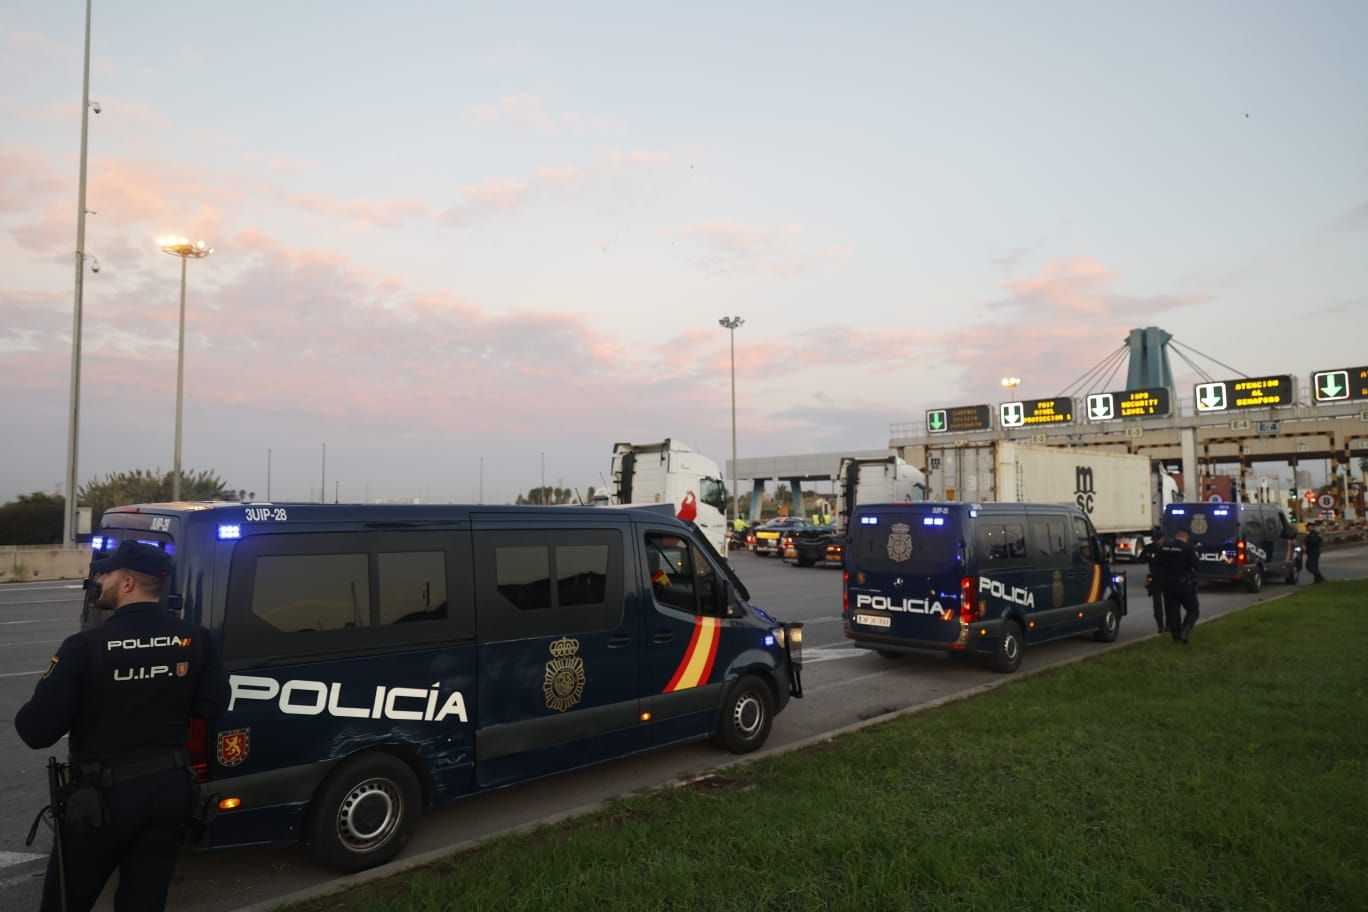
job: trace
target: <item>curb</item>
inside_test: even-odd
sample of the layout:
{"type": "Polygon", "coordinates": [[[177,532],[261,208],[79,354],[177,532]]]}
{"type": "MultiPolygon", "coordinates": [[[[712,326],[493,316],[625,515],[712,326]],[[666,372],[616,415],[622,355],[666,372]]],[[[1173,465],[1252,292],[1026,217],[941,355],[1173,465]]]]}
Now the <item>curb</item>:
{"type": "MultiPolygon", "coordinates": [[[[1100,649],[1067,658],[1051,664],[996,678],[963,691],[852,723],[830,731],[812,735],[784,745],[764,749],[714,765],[700,773],[678,777],[632,792],[547,815],[538,819],[335,879],[271,899],[236,908],[230,912],[271,912],[284,906],[315,900],[375,881],[406,873],[510,835],[517,835],[606,809],[611,801],[630,795],[646,795],[687,785],[725,770],[792,753],[868,728],[984,694],[1036,675],[1066,667],[1112,651],[1130,648],[1165,635],[1156,632],[1130,642],[1105,644],[1100,649]]],[[[1297,594],[1298,588],[1224,612],[1219,616],[1199,619],[1199,625],[1215,622],[1255,606],[1265,605],[1297,594]]]]}

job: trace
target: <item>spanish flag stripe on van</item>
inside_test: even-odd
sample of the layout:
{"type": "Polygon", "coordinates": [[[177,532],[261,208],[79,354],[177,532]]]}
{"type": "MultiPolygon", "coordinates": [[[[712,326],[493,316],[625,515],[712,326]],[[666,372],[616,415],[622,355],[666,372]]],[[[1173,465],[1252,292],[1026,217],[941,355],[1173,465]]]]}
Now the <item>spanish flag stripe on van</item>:
{"type": "Polygon", "coordinates": [[[1087,599],[1088,604],[1096,602],[1100,599],[1102,591],[1102,569],[1100,565],[1094,563],[1091,583],[1087,599]]]}
{"type": "Polygon", "coordinates": [[[699,686],[707,681],[714,663],[720,639],[720,623],[717,618],[707,617],[698,617],[687,649],[678,667],[664,689],[667,693],[699,686]]]}

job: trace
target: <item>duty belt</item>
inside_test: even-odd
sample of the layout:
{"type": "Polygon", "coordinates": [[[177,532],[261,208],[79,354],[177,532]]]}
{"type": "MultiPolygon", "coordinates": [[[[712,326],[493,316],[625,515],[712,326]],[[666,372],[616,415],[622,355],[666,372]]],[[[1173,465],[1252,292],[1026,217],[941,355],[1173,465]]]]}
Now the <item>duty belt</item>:
{"type": "Polygon", "coordinates": [[[183,752],[169,748],[163,751],[132,760],[121,761],[116,758],[102,763],[103,781],[99,784],[116,785],[147,776],[166,771],[185,768],[187,763],[183,752]]]}

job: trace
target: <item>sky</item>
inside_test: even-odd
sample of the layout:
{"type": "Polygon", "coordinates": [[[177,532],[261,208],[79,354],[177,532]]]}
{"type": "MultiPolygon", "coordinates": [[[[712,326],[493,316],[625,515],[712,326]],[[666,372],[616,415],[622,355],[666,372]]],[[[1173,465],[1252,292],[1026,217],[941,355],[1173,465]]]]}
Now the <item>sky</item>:
{"type": "MultiPolygon", "coordinates": [[[[733,314],[739,456],[879,449],[893,424],[922,421],[926,408],[1004,400],[1001,377],[1021,377],[1020,398],[1058,395],[1119,347],[1131,328],[1156,324],[1218,363],[1195,361],[1213,377],[1309,372],[1368,363],[1368,3],[635,3],[241,2],[176,6],[94,0],[91,65],[86,250],[101,269],[84,273],[79,481],[130,469],[172,467],[180,264],[155,244],[166,233],[207,241],[214,255],[187,265],[183,463],[264,498],[280,500],[359,499],[504,502],[540,483],[601,487],[615,441],[681,440],[723,464],[731,450],[729,334],[717,321],[733,314]]],[[[80,0],[0,0],[0,499],[63,487],[67,454],[84,16],[80,0]]],[[[1180,398],[1199,376],[1175,360],[1180,398]]],[[[1124,369],[1092,390],[1125,387],[1124,369]]]]}

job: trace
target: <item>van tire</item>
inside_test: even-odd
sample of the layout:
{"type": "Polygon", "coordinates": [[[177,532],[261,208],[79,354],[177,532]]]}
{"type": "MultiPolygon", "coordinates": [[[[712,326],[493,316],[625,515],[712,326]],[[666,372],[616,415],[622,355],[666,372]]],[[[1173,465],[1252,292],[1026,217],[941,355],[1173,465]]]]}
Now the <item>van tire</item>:
{"type": "Polygon", "coordinates": [[[1247,579],[1245,583],[1245,587],[1248,592],[1257,593],[1261,591],[1263,584],[1263,572],[1262,568],[1256,567],[1253,573],[1247,579]]]}
{"type": "Polygon", "coordinates": [[[899,660],[903,658],[903,653],[892,650],[880,649],[875,651],[881,658],[889,660],[899,660]]]}
{"type": "Polygon", "coordinates": [[[715,740],[718,745],[733,753],[740,754],[750,753],[762,746],[767,739],[771,729],[774,712],[774,696],[767,684],[756,675],[746,674],[737,679],[728,690],[722,704],[715,740]]]}
{"type": "Polygon", "coordinates": [[[1114,599],[1110,599],[1098,630],[1094,634],[1093,639],[1098,642],[1107,643],[1114,642],[1119,634],[1120,614],[1119,607],[1114,599]]]}
{"type": "Polygon", "coordinates": [[[1020,666],[1025,646],[1021,625],[1015,621],[1009,621],[1004,625],[1002,635],[998,646],[989,663],[992,670],[1004,674],[1015,672],[1020,666]]]}
{"type": "Polygon", "coordinates": [[[311,855],[317,863],[334,870],[350,873],[365,870],[390,861],[403,849],[416,827],[421,810],[421,790],[416,776],[408,764],[393,755],[369,750],[346,761],[328,778],[314,797],[306,827],[306,838],[311,855]]]}
{"type": "Polygon", "coordinates": [[[1285,584],[1294,586],[1298,585],[1299,581],[1300,569],[1294,565],[1289,571],[1287,576],[1283,579],[1285,584]]]}
{"type": "Polygon", "coordinates": [[[811,567],[814,562],[800,556],[795,558],[795,565],[799,567],[811,567]]]}

